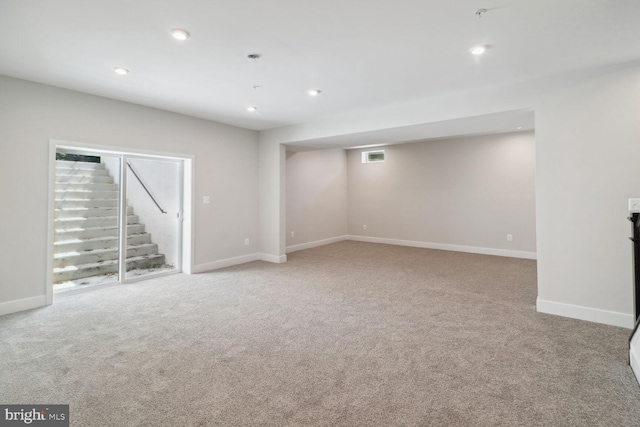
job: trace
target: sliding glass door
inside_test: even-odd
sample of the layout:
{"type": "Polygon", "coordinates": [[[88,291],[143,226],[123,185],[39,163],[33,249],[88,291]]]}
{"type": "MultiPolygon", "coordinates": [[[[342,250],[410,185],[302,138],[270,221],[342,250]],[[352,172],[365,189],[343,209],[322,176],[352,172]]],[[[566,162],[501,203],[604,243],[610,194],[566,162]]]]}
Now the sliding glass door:
{"type": "Polygon", "coordinates": [[[182,161],[125,156],[123,160],[126,174],[126,193],[127,219],[126,223],[127,247],[127,261],[125,277],[131,279],[155,273],[173,271],[179,268],[181,264],[182,196],[182,161]]]}
{"type": "Polygon", "coordinates": [[[182,251],[183,161],[176,159],[57,147],[56,152],[54,211],[53,290],[58,291],[117,282],[122,283],[144,277],[180,271],[182,251]]]}
{"type": "Polygon", "coordinates": [[[54,223],[53,276],[54,290],[58,291],[111,283],[119,281],[120,262],[119,251],[120,229],[120,195],[118,182],[120,173],[120,157],[83,151],[59,149],[56,153],[54,196],[54,223]]]}

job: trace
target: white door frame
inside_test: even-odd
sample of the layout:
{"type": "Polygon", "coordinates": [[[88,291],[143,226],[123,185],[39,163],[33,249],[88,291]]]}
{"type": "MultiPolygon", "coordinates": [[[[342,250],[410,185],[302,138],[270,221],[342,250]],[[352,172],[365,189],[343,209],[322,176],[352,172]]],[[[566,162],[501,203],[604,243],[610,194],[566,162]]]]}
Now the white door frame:
{"type": "MultiPolygon", "coordinates": [[[[193,234],[194,170],[195,156],[178,153],[171,153],[83,143],[51,139],[49,143],[49,178],[48,211],[46,293],[47,306],[53,303],[53,258],[55,225],[54,221],[55,195],[56,151],[62,149],[83,150],[106,155],[116,155],[121,157],[120,180],[121,186],[126,184],[126,157],[140,157],[182,161],[182,179],[183,197],[182,204],[183,216],[181,239],[181,269],[183,273],[191,274],[193,270],[193,263],[194,243],[193,234]]],[[[143,278],[126,280],[125,276],[119,274],[119,283],[131,282],[145,279],[143,278]]],[[[120,238],[120,251],[122,255],[122,246],[126,246],[126,240],[120,238]]],[[[126,232],[120,223],[120,233],[126,232]]],[[[120,220],[126,222],[126,215],[120,220]]],[[[122,256],[126,257],[126,248],[122,256]]],[[[121,266],[121,270],[125,267],[121,266]]]]}

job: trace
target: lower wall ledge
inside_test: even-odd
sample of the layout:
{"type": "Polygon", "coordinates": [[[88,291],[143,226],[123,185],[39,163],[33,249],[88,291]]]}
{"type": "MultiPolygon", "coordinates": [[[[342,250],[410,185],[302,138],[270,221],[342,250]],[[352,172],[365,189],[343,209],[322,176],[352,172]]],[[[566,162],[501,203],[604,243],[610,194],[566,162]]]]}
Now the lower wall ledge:
{"type": "Polygon", "coordinates": [[[4,315],[37,308],[43,307],[47,305],[47,298],[45,294],[40,296],[32,297],[18,300],[8,301],[0,304],[0,316],[4,315]]]}
{"type": "Polygon", "coordinates": [[[542,313],[588,321],[631,329],[634,327],[634,320],[632,315],[623,313],[604,310],[593,308],[537,299],[537,311],[542,313]]]}

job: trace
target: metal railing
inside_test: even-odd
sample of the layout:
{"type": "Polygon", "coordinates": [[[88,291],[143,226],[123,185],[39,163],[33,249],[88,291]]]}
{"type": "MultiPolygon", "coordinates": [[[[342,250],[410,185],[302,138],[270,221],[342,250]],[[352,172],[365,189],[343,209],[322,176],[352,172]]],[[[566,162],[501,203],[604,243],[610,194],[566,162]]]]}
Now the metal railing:
{"type": "Polygon", "coordinates": [[[129,161],[127,161],[127,165],[138,181],[149,196],[161,212],[161,213],[166,214],[167,212],[163,209],[155,198],[151,193],[140,177],[136,172],[129,161]]]}

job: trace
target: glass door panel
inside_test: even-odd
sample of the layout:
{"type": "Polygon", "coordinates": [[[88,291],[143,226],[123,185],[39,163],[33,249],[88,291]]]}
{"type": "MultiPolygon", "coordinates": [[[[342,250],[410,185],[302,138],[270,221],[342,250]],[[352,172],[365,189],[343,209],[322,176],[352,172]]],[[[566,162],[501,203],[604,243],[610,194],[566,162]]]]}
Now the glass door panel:
{"type": "Polygon", "coordinates": [[[181,263],[181,250],[182,168],[182,162],[161,159],[124,156],[124,163],[126,170],[126,259],[126,280],[153,274],[179,271],[181,263]]]}
{"type": "Polygon", "coordinates": [[[89,151],[58,148],[56,154],[54,221],[54,259],[53,284],[54,292],[119,281],[119,194],[120,158],[116,156],[107,156],[89,151]]]}

